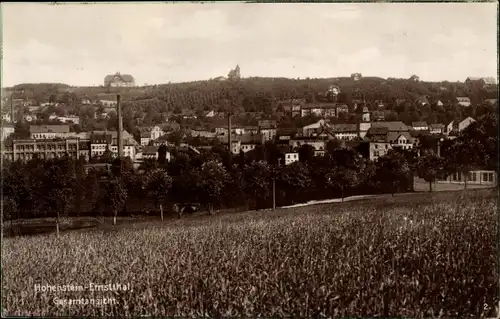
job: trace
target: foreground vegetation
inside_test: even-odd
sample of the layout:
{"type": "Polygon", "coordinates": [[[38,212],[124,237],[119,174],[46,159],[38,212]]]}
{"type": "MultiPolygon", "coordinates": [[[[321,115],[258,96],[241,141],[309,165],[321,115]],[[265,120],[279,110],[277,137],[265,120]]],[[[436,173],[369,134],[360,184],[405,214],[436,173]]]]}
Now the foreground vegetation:
{"type": "Polygon", "coordinates": [[[403,316],[416,317],[441,315],[454,317],[481,316],[494,317],[499,298],[497,193],[489,189],[466,192],[403,195],[364,202],[322,205],[289,209],[223,215],[209,218],[190,218],[169,223],[145,225],[137,228],[121,227],[114,231],[101,231],[65,233],[61,237],[49,236],[6,239],[3,250],[3,283],[2,304],[8,315],[89,315],[250,316],[291,316],[310,317],[333,316],[403,316]],[[130,284],[132,291],[106,292],[74,292],[34,293],[34,284],[69,285],[87,285],[91,282],[102,284],[130,284]],[[52,298],[99,298],[104,296],[117,298],[117,305],[100,307],[87,305],[55,306],[52,298]]]}

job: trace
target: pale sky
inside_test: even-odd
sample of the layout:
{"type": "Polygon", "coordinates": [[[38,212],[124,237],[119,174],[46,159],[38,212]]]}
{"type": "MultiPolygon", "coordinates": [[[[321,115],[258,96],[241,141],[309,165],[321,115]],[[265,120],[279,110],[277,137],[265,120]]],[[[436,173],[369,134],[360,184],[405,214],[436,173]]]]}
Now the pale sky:
{"type": "Polygon", "coordinates": [[[250,4],[236,3],[192,4],[182,3],[74,4],[54,5],[30,3],[2,3],[3,62],[2,87],[21,83],[56,82],[74,85],[101,85],[105,75],[117,72],[134,76],[137,85],[202,80],[226,75],[239,63],[242,77],[258,76],[303,78],[348,76],[358,71],[365,76],[396,77],[407,78],[416,73],[424,81],[463,81],[469,76],[497,76],[497,3],[433,3],[321,4],[250,4]]]}

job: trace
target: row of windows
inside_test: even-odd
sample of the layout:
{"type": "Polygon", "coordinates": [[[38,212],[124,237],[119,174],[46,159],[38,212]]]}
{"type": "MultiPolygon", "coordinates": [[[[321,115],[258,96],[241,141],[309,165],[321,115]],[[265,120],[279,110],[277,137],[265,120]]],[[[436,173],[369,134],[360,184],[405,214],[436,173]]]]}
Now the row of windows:
{"type": "MultiPolygon", "coordinates": [[[[66,144],[40,144],[35,146],[35,144],[29,144],[25,145],[16,145],[15,149],[17,150],[15,151],[33,151],[38,150],[36,151],[55,150],[66,150],[66,144]]],[[[69,150],[75,150],[77,149],[77,145],[75,144],[69,144],[67,148],[69,150]]]]}
{"type": "Polygon", "coordinates": [[[298,154],[287,154],[286,160],[287,159],[296,159],[298,158],[298,154]]]}
{"type": "MultiPolygon", "coordinates": [[[[483,172],[481,176],[479,175],[482,173],[476,172],[470,172],[468,178],[469,181],[475,182],[482,181],[487,182],[493,182],[494,180],[494,174],[490,172],[483,172]],[[482,179],[480,180],[480,179],[482,176],[482,179]]],[[[460,173],[454,173],[451,178],[454,181],[462,181],[462,174],[460,173]]]]}

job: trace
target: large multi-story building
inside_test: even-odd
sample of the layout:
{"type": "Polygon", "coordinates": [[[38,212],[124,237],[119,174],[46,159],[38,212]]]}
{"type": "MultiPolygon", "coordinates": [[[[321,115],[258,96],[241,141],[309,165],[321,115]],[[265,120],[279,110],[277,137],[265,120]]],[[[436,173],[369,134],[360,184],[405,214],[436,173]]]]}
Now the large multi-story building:
{"type": "Polygon", "coordinates": [[[4,145],[2,154],[5,160],[16,160],[27,161],[37,156],[41,159],[49,159],[62,157],[67,155],[74,158],[78,158],[80,154],[80,140],[77,138],[69,138],[67,139],[48,139],[42,140],[32,139],[14,140],[12,144],[4,145]]]}
{"type": "Polygon", "coordinates": [[[104,86],[117,87],[131,87],[135,86],[135,81],[133,77],[131,75],[127,74],[121,74],[118,72],[113,75],[107,75],[104,79],[104,86]]]}

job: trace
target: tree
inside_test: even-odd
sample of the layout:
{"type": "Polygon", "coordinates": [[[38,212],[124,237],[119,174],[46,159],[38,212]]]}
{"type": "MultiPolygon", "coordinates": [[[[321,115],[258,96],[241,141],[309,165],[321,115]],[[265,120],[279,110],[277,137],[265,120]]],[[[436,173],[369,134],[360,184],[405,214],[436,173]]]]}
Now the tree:
{"type": "Polygon", "coordinates": [[[301,162],[308,163],[312,161],[315,155],[315,151],[314,147],[308,144],[305,144],[301,146],[298,151],[299,155],[299,159],[301,162]]]}
{"type": "Polygon", "coordinates": [[[167,148],[165,144],[162,144],[158,149],[158,161],[161,166],[165,165],[166,162],[167,148]]]}
{"type": "Polygon", "coordinates": [[[374,177],[378,185],[386,189],[389,189],[392,195],[397,191],[403,186],[411,186],[407,184],[409,184],[411,180],[411,172],[410,168],[406,159],[403,155],[393,151],[391,151],[385,156],[379,158],[376,164],[377,167],[376,172],[374,177]]]}
{"type": "Polygon", "coordinates": [[[263,161],[254,162],[249,165],[245,167],[244,175],[245,185],[245,193],[250,197],[249,200],[253,203],[255,208],[259,208],[261,202],[269,197],[270,189],[270,180],[271,172],[269,164],[263,161]]]}
{"type": "Polygon", "coordinates": [[[341,142],[340,140],[335,138],[336,139],[329,140],[326,145],[326,149],[329,155],[333,154],[334,151],[340,148],[341,148],[341,142]]]}
{"type": "Polygon", "coordinates": [[[104,186],[104,190],[102,194],[101,200],[107,209],[112,210],[113,214],[113,225],[116,225],[116,221],[118,213],[124,206],[128,197],[128,193],[124,183],[123,179],[118,177],[114,177],[104,186]]]}
{"type": "Polygon", "coordinates": [[[196,189],[199,194],[201,201],[208,206],[210,214],[214,214],[214,207],[215,207],[221,204],[223,191],[228,180],[229,176],[225,168],[219,163],[211,161],[204,164],[199,172],[199,184],[196,189]]]}
{"type": "Polygon", "coordinates": [[[57,159],[46,162],[45,174],[43,180],[44,189],[46,190],[44,198],[47,210],[56,209],[56,233],[59,237],[59,229],[60,215],[66,215],[70,207],[74,197],[74,193],[73,191],[75,187],[76,177],[74,169],[74,163],[69,159],[63,158],[65,159],[57,159]]]}
{"type": "Polygon", "coordinates": [[[344,202],[344,196],[345,192],[355,187],[359,183],[359,179],[358,172],[354,169],[342,167],[338,166],[331,170],[326,176],[328,183],[329,187],[340,189],[341,193],[341,201],[344,202]]]}
{"type": "MultiPolygon", "coordinates": [[[[143,184],[142,188],[149,198],[153,200],[155,208],[159,204],[161,212],[163,212],[162,204],[164,201],[169,191],[172,186],[172,178],[162,169],[156,169],[145,173],[143,180],[143,184]]],[[[163,213],[162,216],[163,220],[163,213]]]]}
{"type": "Polygon", "coordinates": [[[478,142],[473,140],[460,140],[458,138],[450,148],[446,154],[446,161],[449,171],[458,172],[464,176],[464,190],[467,189],[469,174],[474,169],[481,166],[484,162],[485,153],[484,146],[478,142]]]}
{"type": "Polygon", "coordinates": [[[304,163],[296,162],[289,165],[284,166],[278,170],[277,175],[276,188],[280,190],[284,194],[286,199],[294,203],[301,200],[308,191],[312,185],[312,181],[308,167],[304,163]]]}
{"type": "Polygon", "coordinates": [[[432,184],[435,183],[437,177],[441,176],[443,173],[445,163],[443,158],[437,156],[433,154],[428,154],[430,155],[423,156],[419,158],[416,164],[416,172],[419,177],[424,179],[425,181],[429,183],[429,192],[432,192],[432,184]]]}

